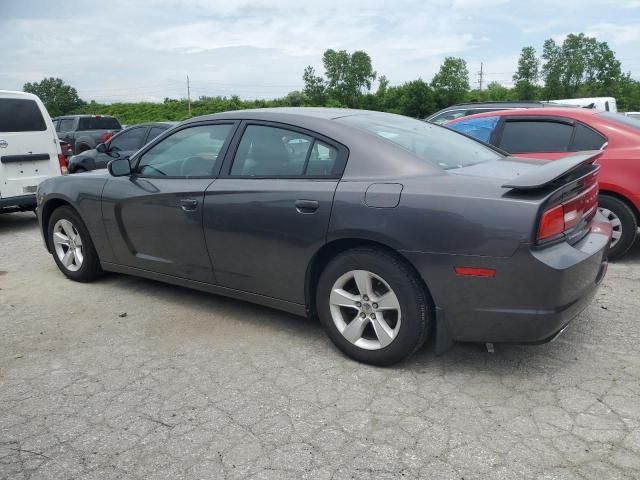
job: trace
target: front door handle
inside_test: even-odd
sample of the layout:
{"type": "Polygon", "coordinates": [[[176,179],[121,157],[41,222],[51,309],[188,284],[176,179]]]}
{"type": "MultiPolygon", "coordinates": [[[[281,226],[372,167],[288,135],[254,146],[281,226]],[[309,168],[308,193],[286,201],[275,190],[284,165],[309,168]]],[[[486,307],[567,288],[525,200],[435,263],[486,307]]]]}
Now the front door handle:
{"type": "Polygon", "coordinates": [[[301,200],[296,200],[295,205],[296,209],[298,213],[312,213],[316,211],[319,207],[319,202],[314,200],[307,200],[299,199],[301,200]]]}
{"type": "Polygon", "coordinates": [[[194,199],[183,199],[179,201],[180,208],[184,211],[187,212],[195,211],[196,210],[198,205],[198,201],[194,199]]]}

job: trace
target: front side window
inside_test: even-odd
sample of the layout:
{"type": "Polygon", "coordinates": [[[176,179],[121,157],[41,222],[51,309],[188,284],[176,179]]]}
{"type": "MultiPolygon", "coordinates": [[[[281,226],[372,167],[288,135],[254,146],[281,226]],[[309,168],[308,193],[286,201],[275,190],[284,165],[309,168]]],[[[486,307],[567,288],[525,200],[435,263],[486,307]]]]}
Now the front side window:
{"type": "Polygon", "coordinates": [[[178,131],[164,139],[144,153],[141,157],[136,168],[136,172],[144,176],[165,177],[205,177],[212,176],[219,156],[233,128],[233,124],[218,124],[214,125],[203,125],[186,128],[178,131]]]}
{"type": "Polygon", "coordinates": [[[569,146],[573,132],[573,126],[568,124],[551,121],[534,121],[506,120],[499,146],[502,149],[510,153],[526,153],[565,152],[569,150],[569,146]]]}
{"type": "Polygon", "coordinates": [[[463,120],[446,126],[455,131],[465,134],[485,143],[490,143],[491,136],[493,133],[500,117],[497,116],[490,117],[487,117],[463,120]]]}
{"type": "Polygon", "coordinates": [[[142,145],[146,132],[146,127],[139,128],[134,128],[128,129],[119,134],[109,142],[109,149],[117,151],[125,151],[138,150],[142,145]]]}
{"type": "Polygon", "coordinates": [[[230,173],[235,176],[260,177],[287,177],[304,175],[307,161],[313,142],[313,137],[286,129],[257,125],[248,125],[244,132],[236,153],[230,173]]]}
{"type": "Polygon", "coordinates": [[[485,162],[504,158],[491,148],[448,129],[425,122],[397,115],[371,113],[347,116],[336,119],[337,122],[345,123],[392,143],[410,152],[424,160],[443,169],[459,168],[485,162]]]}
{"type": "Polygon", "coordinates": [[[11,98],[2,98],[0,101],[0,132],[22,132],[45,131],[47,128],[44,119],[36,102],[32,100],[11,98]]]}

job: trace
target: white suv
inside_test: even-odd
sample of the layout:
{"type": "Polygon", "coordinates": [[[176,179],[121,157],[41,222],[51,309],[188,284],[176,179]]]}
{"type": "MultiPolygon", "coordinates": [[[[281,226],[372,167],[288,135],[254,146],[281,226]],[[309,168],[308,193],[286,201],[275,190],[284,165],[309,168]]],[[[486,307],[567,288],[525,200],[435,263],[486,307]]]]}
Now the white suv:
{"type": "Polygon", "coordinates": [[[35,193],[39,183],[48,178],[66,173],[66,161],[62,153],[55,129],[46,108],[37,96],[27,93],[0,90],[0,212],[32,210],[36,207],[35,193]]]}

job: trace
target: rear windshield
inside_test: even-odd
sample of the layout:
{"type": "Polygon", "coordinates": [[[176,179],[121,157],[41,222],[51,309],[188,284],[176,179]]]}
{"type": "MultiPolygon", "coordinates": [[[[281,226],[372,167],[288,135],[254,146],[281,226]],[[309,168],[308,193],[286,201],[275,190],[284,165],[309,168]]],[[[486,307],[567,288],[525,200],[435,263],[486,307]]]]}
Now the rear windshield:
{"type": "Polygon", "coordinates": [[[597,115],[605,118],[619,124],[636,130],[640,130],[640,119],[634,118],[617,113],[609,112],[602,112],[597,114],[597,115]]]}
{"type": "Polygon", "coordinates": [[[81,117],[79,120],[79,130],[109,130],[120,129],[121,126],[117,119],[113,117],[81,117]]]}
{"type": "Polygon", "coordinates": [[[0,98],[0,132],[21,132],[42,131],[46,131],[46,124],[41,112],[36,102],[32,100],[24,99],[0,98]]]}
{"type": "Polygon", "coordinates": [[[425,122],[401,116],[380,114],[365,114],[338,118],[337,121],[348,124],[382,138],[407,150],[427,161],[444,169],[458,168],[503,158],[500,154],[479,142],[451,130],[425,122]]]}

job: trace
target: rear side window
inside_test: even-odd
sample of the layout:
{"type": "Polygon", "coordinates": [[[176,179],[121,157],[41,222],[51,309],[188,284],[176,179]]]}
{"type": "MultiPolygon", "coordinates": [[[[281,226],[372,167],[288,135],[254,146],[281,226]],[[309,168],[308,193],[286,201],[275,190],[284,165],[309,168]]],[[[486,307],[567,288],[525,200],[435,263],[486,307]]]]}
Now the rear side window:
{"type": "Polygon", "coordinates": [[[306,163],[314,140],[311,136],[285,129],[258,125],[248,125],[237,149],[231,170],[231,175],[252,177],[256,176],[281,177],[302,176],[305,171],[306,163]]]}
{"type": "Polygon", "coordinates": [[[608,141],[605,137],[588,127],[581,124],[577,124],[573,142],[571,147],[571,151],[594,150],[599,150],[608,141]]]}
{"type": "Polygon", "coordinates": [[[79,130],[107,130],[120,129],[121,126],[117,119],[113,117],[81,117],[79,120],[79,130]]]}
{"type": "Polygon", "coordinates": [[[490,140],[499,119],[498,116],[487,117],[464,120],[446,126],[455,131],[465,134],[485,143],[490,143],[490,140]]]}
{"type": "Polygon", "coordinates": [[[0,98],[0,132],[22,132],[45,131],[47,127],[41,112],[36,102],[32,100],[22,99],[0,98]]]}
{"type": "Polygon", "coordinates": [[[151,128],[148,136],[147,141],[148,142],[155,138],[168,129],[168,127],[160,127],[156,126],[151,128]]]}
{"type": "Polygon", "coordinates": [[[510,153],[526,153],[561,152],[568,151],[573,131],[573,126],[561,123],[549,121],[508,121],[505,124],[500,142],[498,146],[502,149],[510,153]]]}

